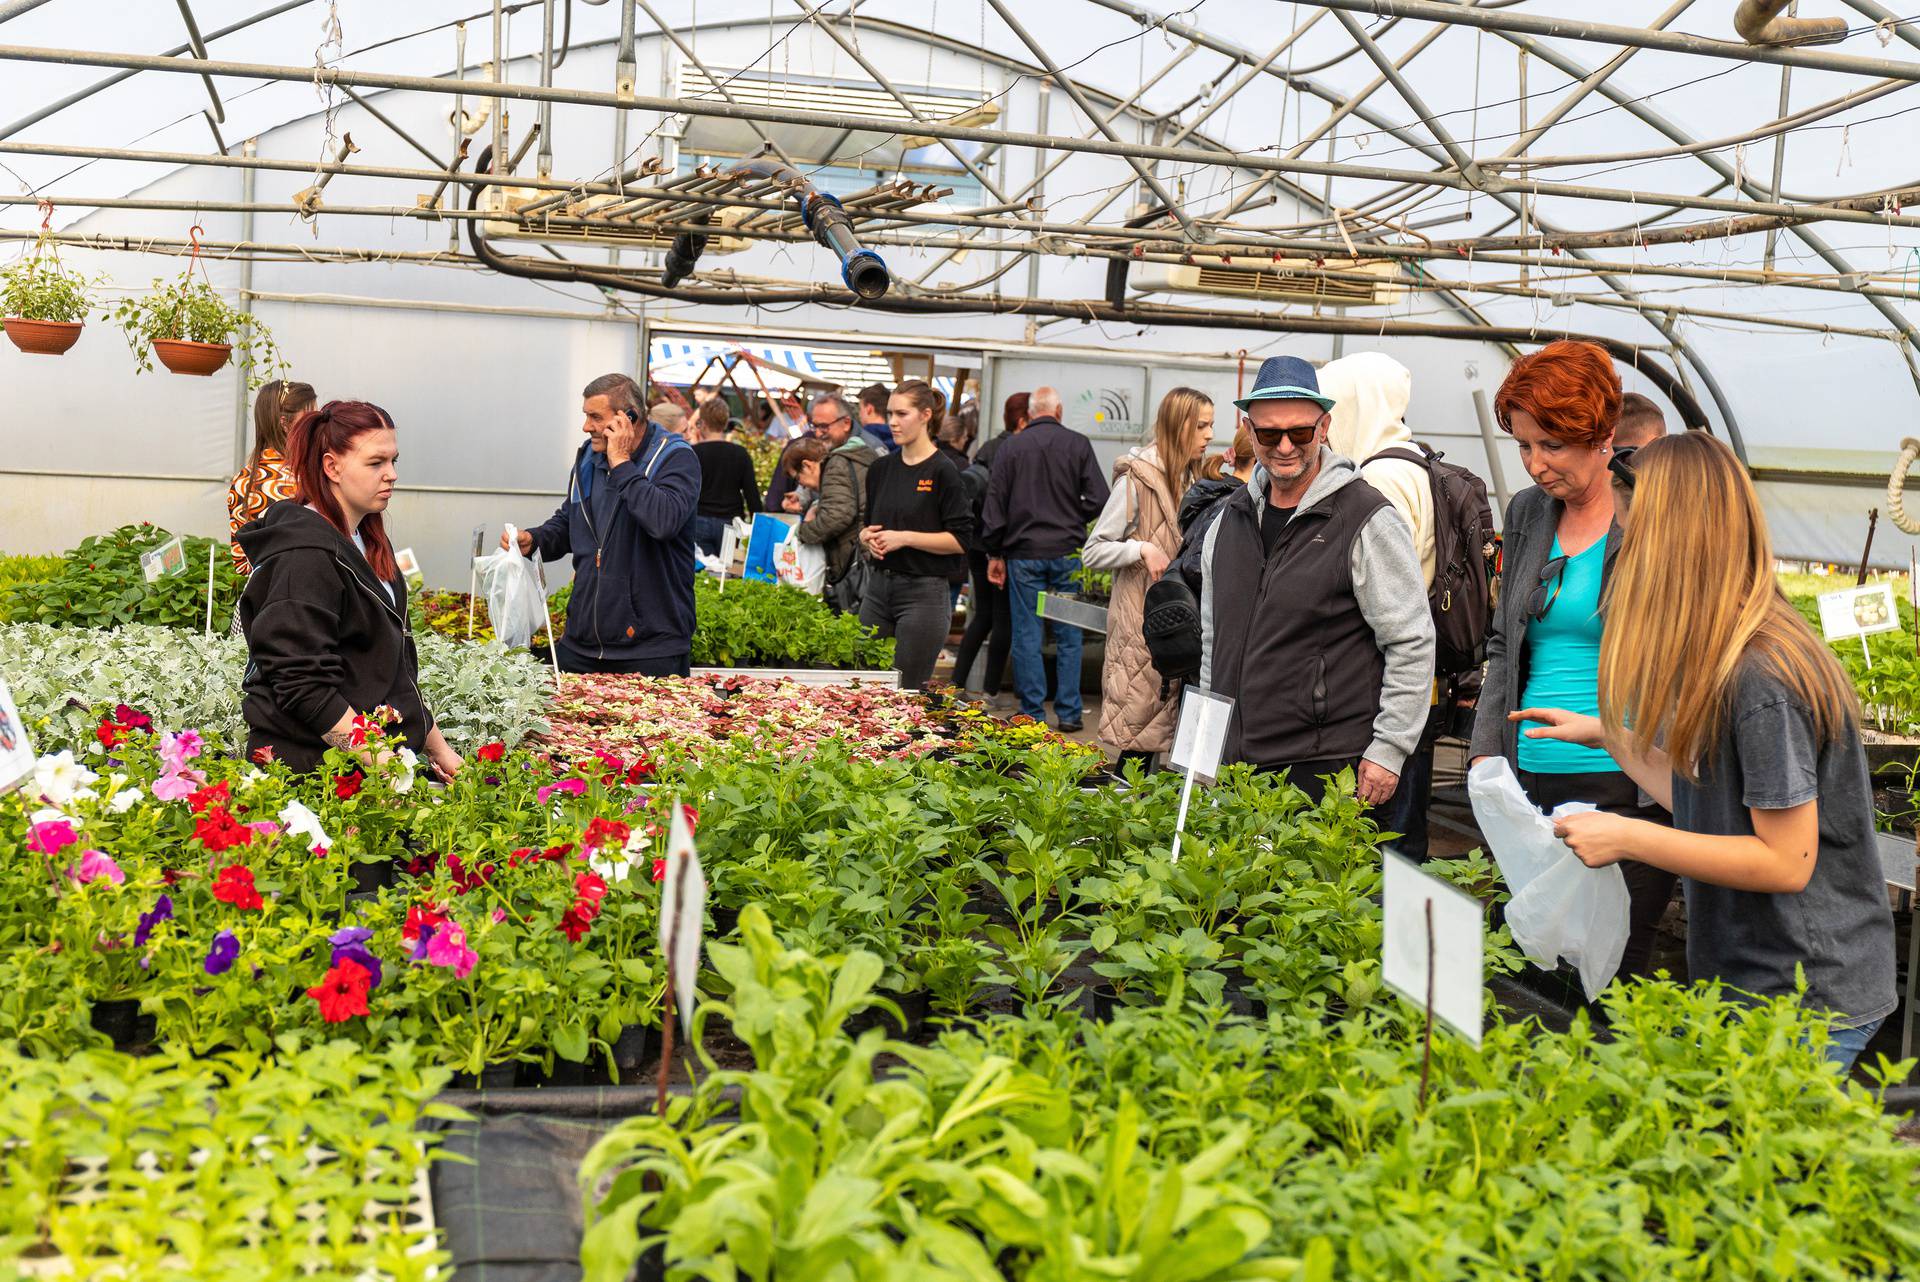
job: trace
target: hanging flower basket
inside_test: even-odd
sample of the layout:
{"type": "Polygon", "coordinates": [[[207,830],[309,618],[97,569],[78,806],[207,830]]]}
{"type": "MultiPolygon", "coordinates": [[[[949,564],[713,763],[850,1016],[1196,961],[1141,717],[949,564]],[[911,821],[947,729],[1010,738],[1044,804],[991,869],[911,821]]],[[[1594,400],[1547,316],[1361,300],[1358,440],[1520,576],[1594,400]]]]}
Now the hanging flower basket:
{"type": "Polygon", "coordinates": [[[21,352],[29,354],[62,355],[76,343],[84,327],[84,323],[40,320],[21,317],[7,317],[0,323],[9,339],[21,352]]]}
{"type": "Polygon", "coordinates": [[[0,269],[0,314],[6,335],[23,353],[59,355],[71,348],[78,339],[91,303],[90,288],[95,282],[88,277],[67,271],[60,262],[50,226],[52,205],[42,203],[43,221],[40,236],[27,256],[0,269]]]}
{"type": "Polygon", "coordinates": [[[201,342],[189,340],[156,338],[150,341],[154,354],[167,369],[176,374],[194,376],[209,376],[226,365],[233,349],[230,344],[201,342]]]}

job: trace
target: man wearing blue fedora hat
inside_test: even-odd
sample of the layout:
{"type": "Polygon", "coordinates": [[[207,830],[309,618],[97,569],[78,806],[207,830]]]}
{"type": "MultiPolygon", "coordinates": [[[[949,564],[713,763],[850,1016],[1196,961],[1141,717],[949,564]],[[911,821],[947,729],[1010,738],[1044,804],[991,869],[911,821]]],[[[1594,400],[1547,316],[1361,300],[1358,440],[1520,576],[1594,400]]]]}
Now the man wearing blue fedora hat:
{"type": "Polygon", "coordinates": [[[1351,767],[1360,799],[1376,807],[1393,798],[1406,757],[1416,748],[1426,723],[1436,644],[1420,561],[1406,518],[1360,477],[1355,463],[1325,445],[1334,401],[1321,391],[1313,365],[1294,356],[1265,359],[1251,393],[1235,403],[1248,417],[1257,463],[1246,485],[1226,499],[1196,548],[1183,556],[1178,566],[1199,599],[1202,642],[1200,686],[1235,700],[1226,758],[1291,772],[1292,780],[1317,800],[1327,777],[1351,767]]]}

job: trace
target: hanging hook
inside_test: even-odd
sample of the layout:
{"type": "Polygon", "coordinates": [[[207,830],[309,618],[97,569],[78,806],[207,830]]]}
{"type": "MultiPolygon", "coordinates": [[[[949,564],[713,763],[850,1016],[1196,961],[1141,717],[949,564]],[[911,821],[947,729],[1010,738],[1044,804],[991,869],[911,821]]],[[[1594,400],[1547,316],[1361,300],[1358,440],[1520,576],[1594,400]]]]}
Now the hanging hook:
{"type": "Polygon", "coordinates": [[[37,201],[39,208],[43,215],[41,229],[44,234],[51,230],[51,220],[54,210],[54,204],[50,199],[42,198],[37,201]]]}

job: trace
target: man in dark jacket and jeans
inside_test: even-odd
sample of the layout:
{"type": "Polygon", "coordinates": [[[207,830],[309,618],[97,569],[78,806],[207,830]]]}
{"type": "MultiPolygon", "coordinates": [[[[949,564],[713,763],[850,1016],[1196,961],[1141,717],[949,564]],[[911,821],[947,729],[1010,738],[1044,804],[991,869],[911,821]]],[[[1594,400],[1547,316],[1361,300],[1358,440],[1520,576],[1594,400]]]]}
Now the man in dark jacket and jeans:
{"type": "Polygon", "coordinates": [[[546,523],[518,534],[521,553],[530,556],[536,548],[548,562],[569,554],[574,558],[573,590],[556,656],[563,670],[660,676],[688,674],[694,623],[694,524],[701,483],[700,465],[690,444],[645,419],[638,387],[627,375],[609,374],[592,380],[583,391],[584,431],[587,435],[570,474],[566,499],[546,523]]]}
{"type": "MultiPolygon", "coordinates": [[[[1038,602],[1039,593],[1071,591],[1088,525],[1104,506],[1110,492],[1088,437],[1061,424],[1062,402],[1056,389],[1041,386],[1030,395],[1028,426],[999,449],[993,461],[983,512],[982,542],[988,554],[990,583],[1008,586],[1012,611],[1015,685],[1023,715],[1043,720],[1046,680],[1038,602]]],[[[1084,722],[1080,686],[1082,636],[1078,628],[1056,624],[1055,714],[1062,732],[1078,731],[1084,722]]]]}

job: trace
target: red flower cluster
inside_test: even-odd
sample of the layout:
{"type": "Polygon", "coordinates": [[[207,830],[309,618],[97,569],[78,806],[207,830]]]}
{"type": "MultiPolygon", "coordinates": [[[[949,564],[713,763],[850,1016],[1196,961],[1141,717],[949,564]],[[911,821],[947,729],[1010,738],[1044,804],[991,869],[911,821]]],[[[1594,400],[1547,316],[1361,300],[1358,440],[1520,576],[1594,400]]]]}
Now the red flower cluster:
{"type": "Polygon", "coordinates": [[[558,928],[571,941],[576,943],[588,933],[592,922],[598,916],[608,884],[595,873],[580,873],[575,880],[576,901],[562,916],[558,928]]]}
{"type": "Polygon", "coordinates": [[[651,762],[643,757],[634,761],[630,766],[616,755],[600,750],[595,755],[603,768],[601,779],[603,785],[610,786],[621,780],[630,785],[638,785],[653,777],[656,769],[651,762]]]}
{"type": "Polygon", "coordinates": [[[360,791],[364,780],[364,772],[356,769],[348,773],[334,777],[334,790],[337,798],[343,800],[350,799],[360,791]]]}
{"type": "Polygon", "coordinates": [[[223,806],[230,800],[230,785],[228,781],[223,780],[218,783],[203,787],[189,794],[187,800],[192,811],[197,814],[205,812],[210,806],[217,805],[223,806]]]}
{"type": "Polygon", "coordinates": [[[506,749],[504,743],[496,741],[481,746],[476,752],[476,756],[479,761],[490,764],[498,763],[503,760],[506,749]]]}
{"type": "Polygon", "coordinates": [[[254,834],[252,829],[234,819],[224,806],[211,805],[195,823],[194,834],[208,850],[217,853],[238,846],[250,844],[254,834]]]}
{"type": "Polygon", "coordinates": [[[365,967],[350,959],[343,958],[328,971],[320,984],[305,991],[318,1003],[323,1020],[330,1023],[341,1022],[355,1016],[365,1016],[370,1013],[367,997],[371,984],[371,976],[365,967]]]}
{"type": "Polygon", "coordinates": [[[448,916],[440,911],[431,903],[409,906],[401,933],[404,941],[413,942],[417,940],[423,927],[436,929],[448,921],[448,916]]]}
{"type": "Polygon", "coordinates": [[[608,848],[623,848],[631,833],[630,826],[620,821],[597,817],[589,822],[580,844],[584,853],[592,854],[608,848]]]}
{"type": "Polygon", "coordinates": [[[475,870],[469,868],[459,856],[449,854],[446,860],[447,867],[451,875],[456,893],[463,895],[487,883],[495,872],[495,864],[488,863],[475,870]]]}
{"type": "Polygon", "coordinates": [[[214,881],[212,893],[216,900],[228,903],[242,910],[261,910],[265,904],[257,890],[251,869],[243,865],[234,864],[222,868],[214,881]]]}
{"type": "Polygon", "coordinates": [[[271,745],[265,745],[251,753],[252,760],[257,764],[264,766],[272,762],[275,758],[273,749],[271,745]]]}
{"type": "Polygon", "coordinates": [[[574,849],[572,842],[549,847],[541,852],[536,852],[530,848],[519,848],[509,853],[508,860],[509,867],[516,868],[526,864],[542,862],[565,863],[574,849]]]}
{"type": "Polygon", "coordinates": [[[420,878],[430,875],[438,863],[439,855],[433,851],[410,858],[406,866],[406,871],[411,877],[420,878]]]}
{"type": "Polygon", "coordinates": [[[103,717],[95,731],[96,737],[103,746],[110,749],[118,746],[131,734],[137,732],[150,732],[152,728],[151,718],[123,703],[116,706],[112,714],[103,717]]]}
{"type": "Polygon", "coordinates": [[[667,866],[667,859],[658,857],[653,860],[652,871],[652,880],[657,883],[662,882],[665,877],[667,866]]]}

